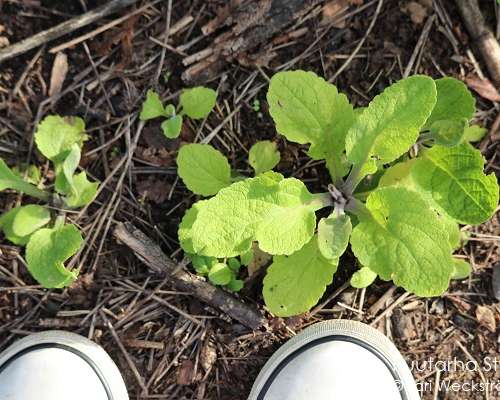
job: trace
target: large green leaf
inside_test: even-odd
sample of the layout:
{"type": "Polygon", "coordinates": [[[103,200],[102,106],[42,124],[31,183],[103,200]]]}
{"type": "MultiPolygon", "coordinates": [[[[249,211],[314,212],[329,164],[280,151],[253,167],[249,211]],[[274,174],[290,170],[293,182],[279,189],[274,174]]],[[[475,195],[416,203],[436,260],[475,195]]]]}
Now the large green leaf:
{"type": "Polygon", "coordinates": [[[279,163],[280,159],[280,154],[277,149],[276,144],[270,141],[266,140],[264,141],[260,141],[256,143],[250,148],[249,155],[249,163],[255,171],[255,175],[271,170],[279,163]]]}
{"type": "Polygon", "coordinates": [[[435,81],[437,92],[437,101],[433,110],[426,123],[426,127],[429,128],[437,121],[446,120],[452,120],[459,121],[464,119],[469,120],[472,118],[475,110],[475,99],[464,83],[454,78],[448,77],[444,77],[435,81]]]}
{"type": "Polygon", "coordinates": [[[78,117],[63,117],[55,115],[49,115],[40,122],[35,133],[35,141],[40,152],[49,159],[56,162],[64,159],[71,150],[73,145],[77,144],[80,148],[86,138],[84,121],[78,117]]]}
{"type": "Polygon", "coordinates": [[[398,285],[420,296],[433,296],[442,294],[447,288],[453,268],[453,262],[451,256],[451,248],[448,235],[439,217],[417,193],[401,187],[388,187],[378,189],[370,194],[367,200],[366,206],[369,213],[358,213],[359,223],[353,230],[351,237],[351,246],[354,253],[362,265],[366,266],[385,280],[392,280],[398,285]]]}
{"type": "Polygon", "coordinates": [[[433,123],[430,127],[430,135],[434,140],[436,144],[451,147],[456,145],[462,142],[468,125],[466,118],[461,120],[440,120],[433,123]]]}
{"type": "Polygon", "coordinates": [[[392,85],[371,101],[369,105],[359,116],[354,124],[348,132],[346,138],[346,149],[348,158],[354,165],[363,165],[371,159],[377,160],[383,163],[387,163],[396,159],[408,150],[415,142],[423,125],[428,118],[436,102],[436,89],[433,79],[417,75],[400,81],[392,85]]]}
{"type": "Polygon", "coordinates": [[[25,206],[16,207],[1,216],[0,221],[0,227],[4,232],[7,239],[16,244],[21,245],[25,245],[28,241],[33,233],[37,230],[49,223],[51,217],[48,209],[38,205],[27,205],[25,206]]]}
{"type": "Polygon", "coordinates": [[[177,156],[178,174],[181,178],[188,189],[194,193],[205,196],[215,195],[221,189],[231,184],[231,168],[225,156],[211,146],[206,144],[189,144],[181,147],[177,156]]]}
{"type": "Polygon", "coordinates": [[[322,256],[318,246],[317,237],[313,237],[306,245],[296,252],[289,256],[275,256],[271,265],[268,269],[264,281],[263,293],[265,302],[270,311],[277,316],[286,317],[300,314],[306,312],[319,301],[328,285],[332,282],[333,276],[337,269],[338,259],[327,259],[322,256]]]}
{"type": "Polygon", "coordinates": [[[193,247],[192,238],[192,229],[193,225],[196,220],[199,211],[203,206],[206,202],[206,200],[202,200],[193,204],[191,208],[186,211],[179,225],[178,232],[178,237],[181,248],[187,253],[196,253],[193,247]]]}
{"type": "Polygon", "coordinates": [[[345,251],[348,245],[350,235],[352,231],[352,226],[350,218],[348,215],[338,215],[334,212],[327,218],[322,218],[318,224],[318,246],[323,256],[328,259],[338,259],[345,251]]]}
{"type": "Polygon", "coordinates": [[[28,269],[33,277],[42,285],[47,288],[61,288],[69,285],[76,280],[79,271],[70,271],[64,267],[64,262],[78,251],[83,242],[81,235],[75,225],[66,225],[61,227],[50,229],[44,228],[39,230],[32,235],[26,247],[26,258],[28,269]]]}
{"type": "Polygon", "coordinates": [[[182,108],[182,112],[192,119],[203,119],[211,112],[215,105],[217,95],[215,91],[209,88],[199,86],[199,87],[190,88],[183,91],[180,97],[180,104],[182,108]]]}
{"type": "Polygon", "coordinates": [[[412,169],[412,175],[414,180],[421,189],[427,193],[444,212],[459,222],[466,224],[479,224],[489,219],[497,207],[499,196],[497,180],[494,174],[485,175],[483,171],[484,160],[479,150],[474,149],[468,142],[455,147],[436,146],[423,152],[418,161],[412,169]]]}
{"type": "Polygon", "coordinates": [[[271,254],[290,254],[301,248],[313,236],[316,223],[315,211],[323,206],[321,202],[309,192],[302,182],[294,178],[284,179],[282,175],[272,172],[267,172],[256,177],[237,182],[222,190],[214,197],[203,204],[192,227],[192,238],[194,250],[200,254],[222,258],[240,255],[250,250],[252,241],[257,240],[261,249],[271,254]]]}
{"type": "Polygon", "coordinates": [[[276,130],[290,141],[302,144],[311,143],[309,154],[313,159],[327,159],[331,167],[341,170],[332,172],[336,175],[341,177],[345,172],[345,167],[340,159],[345,148],[345,136],[355,119],[353,108],[344,94],[340,94],[335,86],[327,82],[312,72],[298,71],[279,72],[272,77],[267,95],[270,113],[276,125],[276,130]]]}

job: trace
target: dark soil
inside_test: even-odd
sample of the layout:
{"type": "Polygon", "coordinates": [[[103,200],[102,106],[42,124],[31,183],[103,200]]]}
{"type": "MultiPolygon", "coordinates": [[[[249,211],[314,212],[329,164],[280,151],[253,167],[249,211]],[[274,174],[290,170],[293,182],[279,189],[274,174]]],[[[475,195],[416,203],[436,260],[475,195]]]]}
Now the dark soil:
{"type": "MultiPolygon", "coordinates": [[[[48,329],[65,329],[85,335],[103,345],[122,369],[132,398],[177,399],[245,399],[262,365],[278,346],[308,325],[325,319],[346,318],[369,322],[393,339],[408,361],[421,368],[413,369],[426,399],[485,399],[485,392],[439,391],[435,398],[432,385],[442,382],[500,382],[500,372],[462,370],[438,373],[423,361],[474,360],[482,365],[488,357],[500,360],[499,342],[500,307],[491,293],[492,267],[500,262],[500,214],[480,227],[463,227],[463,232],[470,238],[458,252],[472,263],[474,271],[469,280],[454,283],[441,298],[422,299],[393,288],[391,283],[377,281],[365,291],[342,287],[356,266],[347,254],[323,300],[331,298],[318,312],[284,320],[270,318],[269,330],[251,331],[187,294],[173,290],[167,281],[154,276],[126,247],[113,240],[112,229],[117,221],[131,221],[161,245],[166,254],[179,261],[183,258],[177,240],[177,227],[185,211],[196,199],[177,178],[175,156],[180,145],[208,135],[239,107],[211,142],[229,158],[232,165],[242,173],[251,174],[246,161],[248,148],[257,140],[268,139],[277,141],[283,158],[276,170],[303,179],[311,191],[324,190],[330,179],[323,164],[310,162],[303,147],[289,143],[277,135],[266,105],[267,79],[285,62],[298,58],[291,68],[310,70],[328,78],[334,74],[352,53],[373,18],[376,2],[348,0],[350,17],[334,26],[321,25],[321,11],[286,32],[306,27],[308,33],[275,48],[276,56],[258,67],[229,62],[217,78],[204,84],[219,90],[217,107],[205,123],[185,123],[180,140],[166,141],[157,123],[147,123],[135,149],[132,144],[137,133],[139,107],[147,89],[154,86],[164,98],[176,100],[182,87],[183,56],[167,49],[159,80],[155,80],[163,48],[150,38],[159,38],[165,30],[168,2],[159,2],[127,21],[87,41],[88,55],[82,43],[64,51],[68,58],[69,70],[60,95],[47,102],[54,56],[48,50],[131,11],[124,11],[49,44],[37,55],[37,49],[0,64],[0,154],[10,166],[31,162],[41,167],[46,185],[52,185],[54,176],[46,161],[31,147],[36,122],[49,113],[84,116],[90,138],[81,165],[96,179],[108,182],[98,198],[82,215],[72,214],[67,217],[82,228],[87,245],[74,265],[82,267],[81,279],[70,289],[45,291],[32,280],[24,265],[23,249],[0,240],[0,350],[27,333],[48,329]],[[136,376],[112,336],[106,321],[110,322],[140,374],[136,376]],[[119,163],[132,157],[128,170],[119,163]],[[257,113],[252,107],[256,98],[261,106],[257,113]],[[385,302],[373,307],[385,293],[385,302]]],[[[419,2],[425,13],[421,24],[407,7],[408,1],[386,0],[375,27],[354,59],[334,83],[358,106],[363,106],[388,85],[402,78],[428,17],[438,15],[410,73],[458,77],[487,74],[483,62],[475,52],[452,1],[419,2]]],[[[46,29],[98,5],[99,1],[0,0],[0,36],[13,43],[46,29]]],[[[171,15],[172,25],[188,14],[195,19],[171,38],[170,47],[177,48],[202,35],[201,26],[214,18],[226,1],[174,1],[171,15]]],[[[487,159],[487,172],[499,173],[498,135],[489,135],[478,145],[487,159]]],[[[499,105],[477,95],[477,123],[489,129],[498,113],[499,105]]],[[[260,276],[248,279],[240,297],[263,310],[260,276]]],[[[7,210],[22,201],[15,193],[1,192],[0,209],[7,210]]],[[[201,39],[184,52],[190,55],[210,45],[214,35],[201,39]]],[[[485,2],[484,9],[491,23],[495,23],[492,2],[485,2]]],[[[500,385],[490,393],[490,399],[499,398],[500,385]]],[[[141,0],[137,7],[153,2],[141,0]]]]}

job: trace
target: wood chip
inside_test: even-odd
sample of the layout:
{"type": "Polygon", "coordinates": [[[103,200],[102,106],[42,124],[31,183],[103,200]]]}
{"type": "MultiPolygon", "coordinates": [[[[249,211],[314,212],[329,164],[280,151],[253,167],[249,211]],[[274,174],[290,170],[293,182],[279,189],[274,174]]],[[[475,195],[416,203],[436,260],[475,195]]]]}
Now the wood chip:
{"type": "Polygon", "coordinates": [[[496,332],[496,323],[495,316],[493,312],[489,307],[483,306],[477,306],[476,311],[476,318],[480,324],[486,328],[493,333],[496,332]]]}
{"type": "Polygon", "coordinates": [[[470,76],[465,79],[466,84],[472,89],[477,92],[480,96],[488,100],[496,102],[500,102],[500,94],[497,88],[493,85],[491,81],[487,79],[482,79],[477,76],[470,76]]]}
{"type": "Polygon", "coordinates": [[[425,20],[427,16],[427,8],[421,4],[415,1],[412,1],[407,3],[401,7],[401,11],[409,16],[411,20],[414,24],[418,25],[422,24],[425,20]]]}
{"type": "Polygon", "coordinates": [[[66,54],[62,52],[56,54],[52,68],[50,84],[48,93],[50,97],[51,97],[60,93],[62,89],[64,81],[68,72],[68,62],[66,54]]]}
{"type": "Polygon", "coordinates": [[[321,25],[331,25],[336,28],[340,29],[345,28],[346,24],[346,19],[341,17],[349,7],[349,0],[332,0],[325,4],[322,10],[322,16],[321,25]]]}
{"type": "Polygon", "coordinates": [[[200,363],[207,374],[211,370],[217,359],[216,345],[210,339],[206,339],[201,350],[200,357],[200,363]]]}

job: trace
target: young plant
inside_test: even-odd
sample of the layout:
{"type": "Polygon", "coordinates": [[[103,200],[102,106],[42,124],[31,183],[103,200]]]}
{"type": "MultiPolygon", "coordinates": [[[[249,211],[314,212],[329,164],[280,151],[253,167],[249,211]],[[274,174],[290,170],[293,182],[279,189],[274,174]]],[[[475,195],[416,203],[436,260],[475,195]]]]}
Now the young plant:
{"type": "Polygon", "coordinates": [[[217,150],[201,145],[189,145],[181,148],[178,159],[179,174],[188,188],[198,194],[213,197],[196,202],[181,222],[181,247],[190,254],[221,259],[237,257],[250,251],[257,242],[260,249],[274,256],[264,281],[263,294],[268,309],[277,316],[290,316],[305,312],[317,303],[332,280],[341,256],[349,245],[361,267],[350,280],[354,287],[366,287],[378,276],[422,297],[441,295],[447,288],[451,278],[464,278],[468,270],[463,261],[451,256],[460,245],[459,224],[479,224],[489,219],[497,207],[499,195],[496,176],[483,173],[484,160],[480,152],[467,142],[481,136],[478,127],[468,127],[476,107],[474,98],[462,82],[448,77],[437,79],[416,75],[395,83],[373,99],[366,108],[355,109],[337,88],[311,72],[292,71],[278,73],[272,77],[267,96],[270,112],[278,132],[292,142],[309,145],[308,154],[313,160],[324,160],[332,180],[327,192],[312,194],[300,180],[272,172],[261,173],[254,177],[232,182],[229,164],[217,150]],[[316,210],[331,209],[330,215],[317,222],[316,210]]]}
{"type": "MultiPolygon", "coordinates": [[[[40,284],[47,288],[60,288],[68,286],[77,279],[79,271],[66,269],[64,263],[80,249],[83,239],[77,227],[72,224],[65,224],[64,212],[56,215],[50,210],[54,207],[72,209],[77,209],[90,203],[96,195],[98,184],[88,180],[85,171],[76,173],[80,160],[82,146],[86,138],[84,121],[77,117],[64,118],[56,115],[46,117],[39,125],[35,134],[35,142],[39,151],[53,163],[55,174],[54,192],[41,189],[23,178],[0,159],[0,190],[11,189],[42,201],[45,205],[31,204],[16,207],[0,216],[0,227],[8,240],[17,245],[26,246],[26,261],[29,272],[40,284]]],[[[31,171],[32,181],[34,176],[40,178],[39,173],[34,174],[31,166],[27,172],[31,171]]]]}
{"type": "Polygon", "coordinates": [[[172,139],[177,138],[180,134],[183,121],[183,116],[185,115],[193,119],[205,119],[214,107],[216,102],[216,93],[214,90],[200,86],[185,90],[181,93],[179,103],[180,109],[179,113],[173,104],[168,104],[164,106],[158,94],[152,90],[148,90],[146,100],[144,101],[140,115],[140,120],[145,121],[161,117],[165,118],[161,125],[161,127],[166,137],[172,139]]]}

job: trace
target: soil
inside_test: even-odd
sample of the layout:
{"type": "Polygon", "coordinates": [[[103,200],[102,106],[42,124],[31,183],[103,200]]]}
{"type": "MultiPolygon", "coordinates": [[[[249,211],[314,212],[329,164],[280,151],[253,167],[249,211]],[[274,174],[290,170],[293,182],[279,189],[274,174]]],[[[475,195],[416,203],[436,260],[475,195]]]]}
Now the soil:
{"type": "MultiPolygon", "coordinates": [[[[463,226],[465,241],[458,254],[471,262],[474,271],[468,280],[453,282],[446,294],[437,298],[418,298],[379,280],[363,292],[344,285],[356,267],[352,255],[343,256],[333,284],[326,291],[321,309],[296,318],[278,319],[265,312],[261,292],[262,273],[248,279],[239,297],[259,307],[269,319],[270,329],[251,331],[189,295],[170,288],[169,282],[154,275],[125,247],[112,237],[114,223],[129,220],[161,245],[165,253],[180,262],[181,258],[176,231],[184,212],[196,199],[177,178],[175,158],[179,145],[205,137],[222,124],[211,144],[223,152],[239,172],[250,175],[246,152],[255,141],[266,139],[276,141],[283,157],[276,170],[303,179],[311,191],[324,190],[330,181],[323,163],[311,163],[305,153],[306,147],[288,143],[276,134],[266,103],[267,79],[285,63],[296,60],[289,68],[311,70],[327,78],[335,74],[356,48],[373,18],[377,1],[345,0],[348,18],[325,25],[320,5],[304,19],[292,21],[285,33],[307,28],[300,38],[285,37],[280,45],[266,46],[258,61],[242,64],[232,60],[206,85],[218,90],[218,106],[205,122],[187,122],[179,140],[165,140],[157,123],[147,123],[134,149],[140,105],[147,89],[152,87],[174,103],[184,85],[181,76],[185,69],[182,53],[193,54],[209,46],[215,35],[203,36],[201,27],[216,17],[226,2],[215,0],[172,1],[171,25],[189,14],[194,19],[171,37],[161,66],[162,48],[155,39],[165,33],[169,2],[139,1],[136,8],[152,4],[133,18],[65,51],[69,68],[60,94],[47,101],[54,59],[51,49],[132,11],[125,10],[0,65],[0,155],[10,165],[35,164],[41,169],[45,185],[52,185],[54,176],[48,163],[33,149],[33,132],[39,119],[49,113],[83,116],[89,135],[81,165],[95,179],[107,183],[98,198],[84,213],[66,216],[81,227],[86,239],[84,250],[73,263],[81,268],[81,278],[67,290],[45,290],[35,283],[25,268],[23,249],[0,240],[0,351],[21,336],[46,329],[65,329],[90,337],[108,350],[123,372],[132,399],[244,399],[264,362],[282,343],[311,323],[334,318],[356,319],[371,324],[392,338],[412,367],[425,399],[500,399],[500,367],[488,368],[494,359],[500,361],[499,344],[500,305],[491,293],[492,267],[500,262],[500,214],[479,227],[463,226]],[[468,390],[462,385],[472,381],[498,383],[490,391],[468,390]],[[434,363],[456,360],[455,367],[441,371],[434,363]],[[477,362],[478,368],[466,368],[460,363],[477,362]],[[451,390],[451,382],[459,382],[460,390],[451,390]],[[259,100],[260,110],[254,110],[254,101],[259,100]],[[125,352],[115,342],[122,341],[125,352]],[[121,162],[130,159],[128,168],[121,162]]],[[[410,72],[439,77],[447,75],[462,79],[487,73],[483,62],[475,50],[452,1],[420,1],[408,8],[408,1],[386,0],[374,28],[350,63],[334,82],[356,106],[363,106],[378,93],[403,76],[428,18],[436,17],[410,72]]],[[[97,6],[99,1],[29,0],[0,0],[0,43],[14,43],[97,6]]],[[[486,172],[500,173],[498,142],[500,137],[491,132],[478,145],[487,160],[486,172]]],[[[490,129],[500,107],[477,93],[476,123],[490,129]]],[[[11,192],[0,193],[0,209],[7,210],[21,202],[21,196],[11,192]]],[[[489,23],[498,24],[491,0],[482,7],[489,23]]]]}

